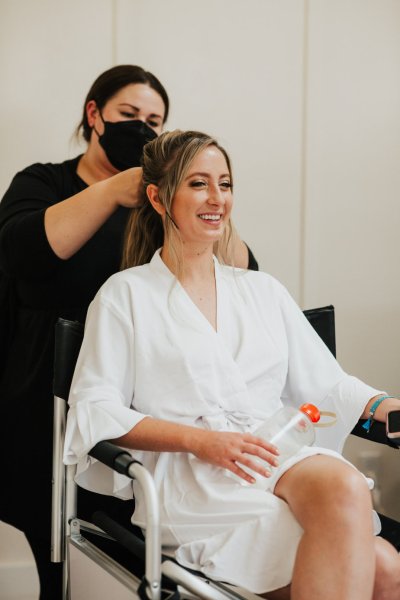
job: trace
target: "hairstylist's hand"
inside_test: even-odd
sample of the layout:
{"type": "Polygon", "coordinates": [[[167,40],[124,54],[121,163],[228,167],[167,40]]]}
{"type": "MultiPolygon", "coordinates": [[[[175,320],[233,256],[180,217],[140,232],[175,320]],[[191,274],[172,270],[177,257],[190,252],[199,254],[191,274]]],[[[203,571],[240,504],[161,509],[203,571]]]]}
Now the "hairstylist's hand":
{"type": "Polygon", "coordinates": [[[270,477],[270,472],[257,462],[251,459],[251,456],[257,457],[272,465],[277,466],[278,462],[276,458],[279,454],[277,448],[260,438],[248,433],[239,433],[208,431],[200,430],[198,435],[193,436],[193,454],[200,459],[217,466],[227,469],[247,481],[251,483],[255,482],[254,478],[242,469],[241,465],[248,467],[254,471],[266,477],[270,477]]]}
{"type": "Polygon", "coordinates": [[[129,208],[140,206],[143,202],[143,194],[142,167],[133,167],[115,175],[106,181],[111,185],[116,199],[119,205],[129,208]]]}
{"type": "Polygon", "coordinates": [[[78,251],[96,232],[115,211],[120,206],[131,208],[139,205],[143,201],[142,190],[142,168],[135,167],[93,184],[75,195],[48,208],[45,213],[45,230],[50,245],[57,256],[62,259],[68,259],[78,251]]]}

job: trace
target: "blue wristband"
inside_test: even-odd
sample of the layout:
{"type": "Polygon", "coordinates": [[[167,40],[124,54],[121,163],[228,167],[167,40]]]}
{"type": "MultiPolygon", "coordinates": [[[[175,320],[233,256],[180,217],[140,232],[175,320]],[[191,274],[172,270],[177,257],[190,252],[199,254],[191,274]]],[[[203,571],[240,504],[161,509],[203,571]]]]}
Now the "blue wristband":
{"type": "Polygon", "coordinates": [[[374,415],[377,409],[384,399],[393,398],[392,396],[384,395],[383,395],[374,402],[370,409],[369,414],[370,415],[367,421],[362,425],[363,429],[365,429],[368,434],[374,422],[374,415]]]}

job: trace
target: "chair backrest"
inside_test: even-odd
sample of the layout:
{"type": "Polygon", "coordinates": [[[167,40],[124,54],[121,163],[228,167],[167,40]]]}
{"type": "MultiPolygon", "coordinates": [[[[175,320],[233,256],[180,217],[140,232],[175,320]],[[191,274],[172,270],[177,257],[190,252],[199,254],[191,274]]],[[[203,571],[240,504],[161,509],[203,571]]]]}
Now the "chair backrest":
{"type": "Polygon", "coordinates": [[[55,331],[55,351],[54,368],[53,391],[54,395],[67,401],[68,399],[70,387],[76,363],[83,338],[84,328],[83,324],[77,321],[70,321],[65,319],[59,318],[56,324],[55,331]]]}
{"type": "Polygon", "coordinates": [[[335,357],[336,355],[335,326],[334,308],[331,304],[327,306],[313,309],[304,310],[304,314],[310,323],[330,350],[335,357]]]}
{"type": "MultiPolygon", "coordinates": [[[[67,534],[70,530],[70,517],[76,516],[76,486],[73,480],[76,466],[70,465],[66,467],[63,463],[63,450],[65,434],[67,407],[67,402],[72,379],[82,340],[84,328],[81,323],[59,318],[56,324],[55,331],[55,350],[53,380],[54,408],[53,429],[52,499],[51,530],[51,561],[57,563],[63,563],[67,554],[66,548],[67,544],[67,534]]],[[[63,597],[67,598],[68,570],[64,564],[63,583],[63,597]]]]}

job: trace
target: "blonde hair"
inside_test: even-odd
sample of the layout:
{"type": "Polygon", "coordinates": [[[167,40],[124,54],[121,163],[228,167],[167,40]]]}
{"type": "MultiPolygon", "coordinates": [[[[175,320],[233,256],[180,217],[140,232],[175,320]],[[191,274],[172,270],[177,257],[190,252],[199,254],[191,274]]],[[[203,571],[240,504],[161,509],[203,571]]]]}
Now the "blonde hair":
{"type": "MultiPolygon", "coordinates": [[[[126,227],[122,261],[121,265],[123,269],[148,263],[156,250],[165,244],[168,244],[169,255],[172,260],[175,274],[181,272],[183,256],[182,251],[182,243],[179,231],[170,216],[174,197],[178,188],[184,179],[195,157],[207,147],[213,146],[219,149],[225,158],[232,182],[231,162],[228,155],[215,139],[201,132],[175,130],[171,132],[166,132],[145,145],[142,162],[143,170],[142,206],[133,209],[126,227]],[[146,190],[149,183],[158,186],[158,197],[160,202],[166,210],[167,215],[164,221],[164,226],[160,216],[153,208],[146,195],[146,190]]],[[[226,264],[233,265],[233,248],[238,236],[230,218],[222,236],[214,247],[214,251],[220,261],[226,264]]]]}

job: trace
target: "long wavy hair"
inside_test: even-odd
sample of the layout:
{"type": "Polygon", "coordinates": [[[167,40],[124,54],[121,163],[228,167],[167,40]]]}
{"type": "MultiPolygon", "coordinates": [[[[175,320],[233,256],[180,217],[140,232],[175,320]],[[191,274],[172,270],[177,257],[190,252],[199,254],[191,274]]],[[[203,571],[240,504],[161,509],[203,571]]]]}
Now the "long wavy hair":
{"type": "MultiPolygon", "coordinates": [[[[218,148],[224,155],[232,181],[231,163],[227,153],[214,138],[201,132],[176,130],[162,134],[145,145],[142,161],[143,173],[142,204],[137,208],[133,208],[126,227],[121,267],[123,269],[148,263],[157,249],[167,243],[175,274],[181,273],[183,261],[182,242],[179,230],[171,219],[167,215],[163,222],[160,216],[153,208],[146,194],[147,185],[152,184],[158,186],[158,197],[167,214],[171,215],[174,196],[196,156],[210,145],[218,148]]],[[[233,265],[233,248],[238,236],[230,218],[221,238],[214,246],[214,252],[220,261],[225,264],[233,265]]]]}

